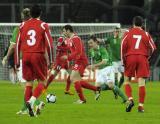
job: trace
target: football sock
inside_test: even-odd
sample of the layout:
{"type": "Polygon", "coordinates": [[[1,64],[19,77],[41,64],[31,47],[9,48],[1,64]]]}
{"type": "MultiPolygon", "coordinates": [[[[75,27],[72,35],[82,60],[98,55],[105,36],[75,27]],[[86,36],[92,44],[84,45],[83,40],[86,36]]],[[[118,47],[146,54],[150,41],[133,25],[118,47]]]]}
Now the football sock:
{"type": "Polygon", "coordinates": [[[115,73],[115,85],[118,86],[118,73],[115,73]]]}
{"type": "Polygon", "coordinates": [[[131,84],[125,84],[125,92],[127,96],[129,99],[129,100],[133,99],[132,96],[132,89],[130,85],[131,84]]]}
{"type": "Polygon", "coordinates": [[[40,96],[45,87],[43,83],[38,83],[38,84],[34,91],[32,96],[36,97],[37,98],[40,96]]]}
{"type": "Polygon", "coordinates": [[[32,86],[27,86],[25,87],[25,91],[24,98],[25,96],[25,101],[28,101],[32,95],[32,86]]]}
{"type": "Polygon", "coordinates": [[[71,82],[70,77],[69,75],[67,79],[65,91],[69,91],[70,89],[71,82]]]}
{"type": "Polygon", "coordinates": [[[118,86],[115,85],[113,89],[114,91],[115,92],[121,97],[123,101],[127,101],[127,97],[125,95],[118,86]]]}
{"type": "Polygon", "coordinates": [[[45,87],[46,89],[48,87],[55,77],[55,75],[50,75],[49,80],[48,78],[47,83],[45,87]]]}
{"type": "Polygon", "coordinates": [[[31,97],[29,101],[27,101],[31,104],[32,108],[36,100],[36,97],[32,96],[31,97]]]}
{"type": "Polygon", "coordinates": [[[89,89],[95,91],[99,90],[98,89],[96,86],[90,84],[85,81],[81,80],[80,83],[83,88],[89,89]]]}
{"type": "Polygon", "coordinates": [[[139,89],[139,103],[142,103],[143,105],[145,97],[146,93],[145,90],[145,86],[140,86],[139,89]]]}
{"type": "Polygon", "coordinates": [[[76,81],[74,84],[75,89],[80,99],[80,100],[85,101],[86,101],[84,96],[83,93],[81,86],[80,81],[76,81]]]}
{"type": "Polygon", "coordinates": [[[123,74],[120,78],[119,85],[118,84],[119,88],[121,88],[121,87],[124,82],[124,76],[123,74]]]}

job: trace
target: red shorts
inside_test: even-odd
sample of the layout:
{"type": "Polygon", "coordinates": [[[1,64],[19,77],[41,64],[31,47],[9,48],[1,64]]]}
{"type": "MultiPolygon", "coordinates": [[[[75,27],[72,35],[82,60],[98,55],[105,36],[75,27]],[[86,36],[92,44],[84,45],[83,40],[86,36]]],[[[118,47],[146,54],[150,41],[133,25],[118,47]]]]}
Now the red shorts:
{"type": "Polygon", "coordinates": [[[47,70],[48,70],[47,66],[47,62],[43,53],[24,53],[23,55],[22,62],[22,66],[23,78],[28,81],[32,81],[36,79],[39,80],[46,80],[47,76],[47,70]]]}
{"type": "Polygon", "coordinates": [[[67,61],[62,62],[64,61],[61,62],[59,61],[58,60],[54,66],[54,70],[56,70],[58,72],[62,69],[68,70],[69,68],[69,62],[67,61]]]}
{"type": "Polygon", "coordinates": [[[73,70],[77,71],[77,69],[82,77],[83,77],[83,72],[84,74],[85,69],[87,66],[87,64],[80,63],[76,63],[72,66],[72,70],[73,70]]]}
{"type": "Polygon", "coordinates": [[[124,71],[125,76],[130,77],[135,77],[140,78],[140,77],[142,78],[149,77],[150,70],[149,67],[149,63],[147,57],[142,55],[130,55],[126,57],[125,72],[124,71]]]}

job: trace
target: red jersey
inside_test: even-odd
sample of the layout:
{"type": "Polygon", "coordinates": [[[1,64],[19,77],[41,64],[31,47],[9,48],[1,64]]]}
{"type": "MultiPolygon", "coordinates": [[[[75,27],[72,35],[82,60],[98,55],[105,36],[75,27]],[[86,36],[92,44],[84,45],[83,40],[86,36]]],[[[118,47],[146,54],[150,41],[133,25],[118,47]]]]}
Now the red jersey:
{"type": "Polygon", "coordinates": [[[57,39],[59,40],[58,41],[56,49],[56,61],[62,61],[61,58],[63,55],[68,55],[68,51],[69,49],[66,43],[68,39],[66,38],[61,37],[57,39]]]}
{"type": "Polygon", "coordinates": [[[131,28],[129,31],[125,32],[125,33],[122,40],[121,45],[121,59],[124,60],[126,56],[133,55],[143,55],[149,57],[153,52],[156,48],[156,47],[151,37],[147,31],[146,33],[143,29],[139,28],[131,28]]]}
{"type": "Polygon", "coordinates": [[[45,53],[45,51],[48,51],[48,54],[50,58],[50,62],[52,63],[53,53],[53,42],[49,28],[47,24],[39,19],[33,18],[32,18],[27,21],[23,22],[22,23],[19,28],[19,32],[17,37],[16,46],[16,63],[19,63],[19,54],[21,49],[22,53],[45,53]]]}
{"type": "Polygon", "coordinates": [[[85,52],[83,43],[81,39],[81,38],[76,35],[73,35],[68,41],[67,43],[70,49],[70,53],[71,52],[69,56],[68,54],[68,60],[71,61],[72,60],[76,63],[81,63],[88,64],[88,60],[86,55],[85,52]]]}

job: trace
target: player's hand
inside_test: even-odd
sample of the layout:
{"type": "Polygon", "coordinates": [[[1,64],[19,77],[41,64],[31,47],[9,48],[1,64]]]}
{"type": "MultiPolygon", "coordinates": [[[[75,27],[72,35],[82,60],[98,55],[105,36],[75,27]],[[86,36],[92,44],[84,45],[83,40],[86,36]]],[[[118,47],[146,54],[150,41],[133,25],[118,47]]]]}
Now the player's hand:
{"type": "Polygon", "coordinates": [[[5,66],[7,63],[7,56],[5,56],[2,61],[2,65],[5,66]]]}
{"type": "Polygon", "coordinates": [[[15,70],[18,71],[19,71],[20,63],[16,63],[18,64],[15,64],[15,70]]]}
{"type": "Polygon", "coordinates": [[[68,58],[69,57],[65,55],[60,58],[63,60],[67,60],[68,58]]]}

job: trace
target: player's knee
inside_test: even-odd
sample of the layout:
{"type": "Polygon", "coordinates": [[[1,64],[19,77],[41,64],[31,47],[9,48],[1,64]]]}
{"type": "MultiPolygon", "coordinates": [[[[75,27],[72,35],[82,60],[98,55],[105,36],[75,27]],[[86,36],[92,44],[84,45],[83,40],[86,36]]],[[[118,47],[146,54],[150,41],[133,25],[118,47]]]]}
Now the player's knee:
{"type": "Polygon", "coordinates": [[[109,82],[108,85],[108,86],[111,90],[112,88],[113,90],[114,84],[113,82],[109,82]]]}
{"type": "Polygon", "coordinates": [[[139,88],[141,86],[145,86],[145,79],[143,78],[138,78],[138,82],[139,88]]]}
{"type": "Polygon", "coordinates": [[[124,77],[124,85],[131,83],[130,82],[130,78],[125,76],[124,77]]]}

